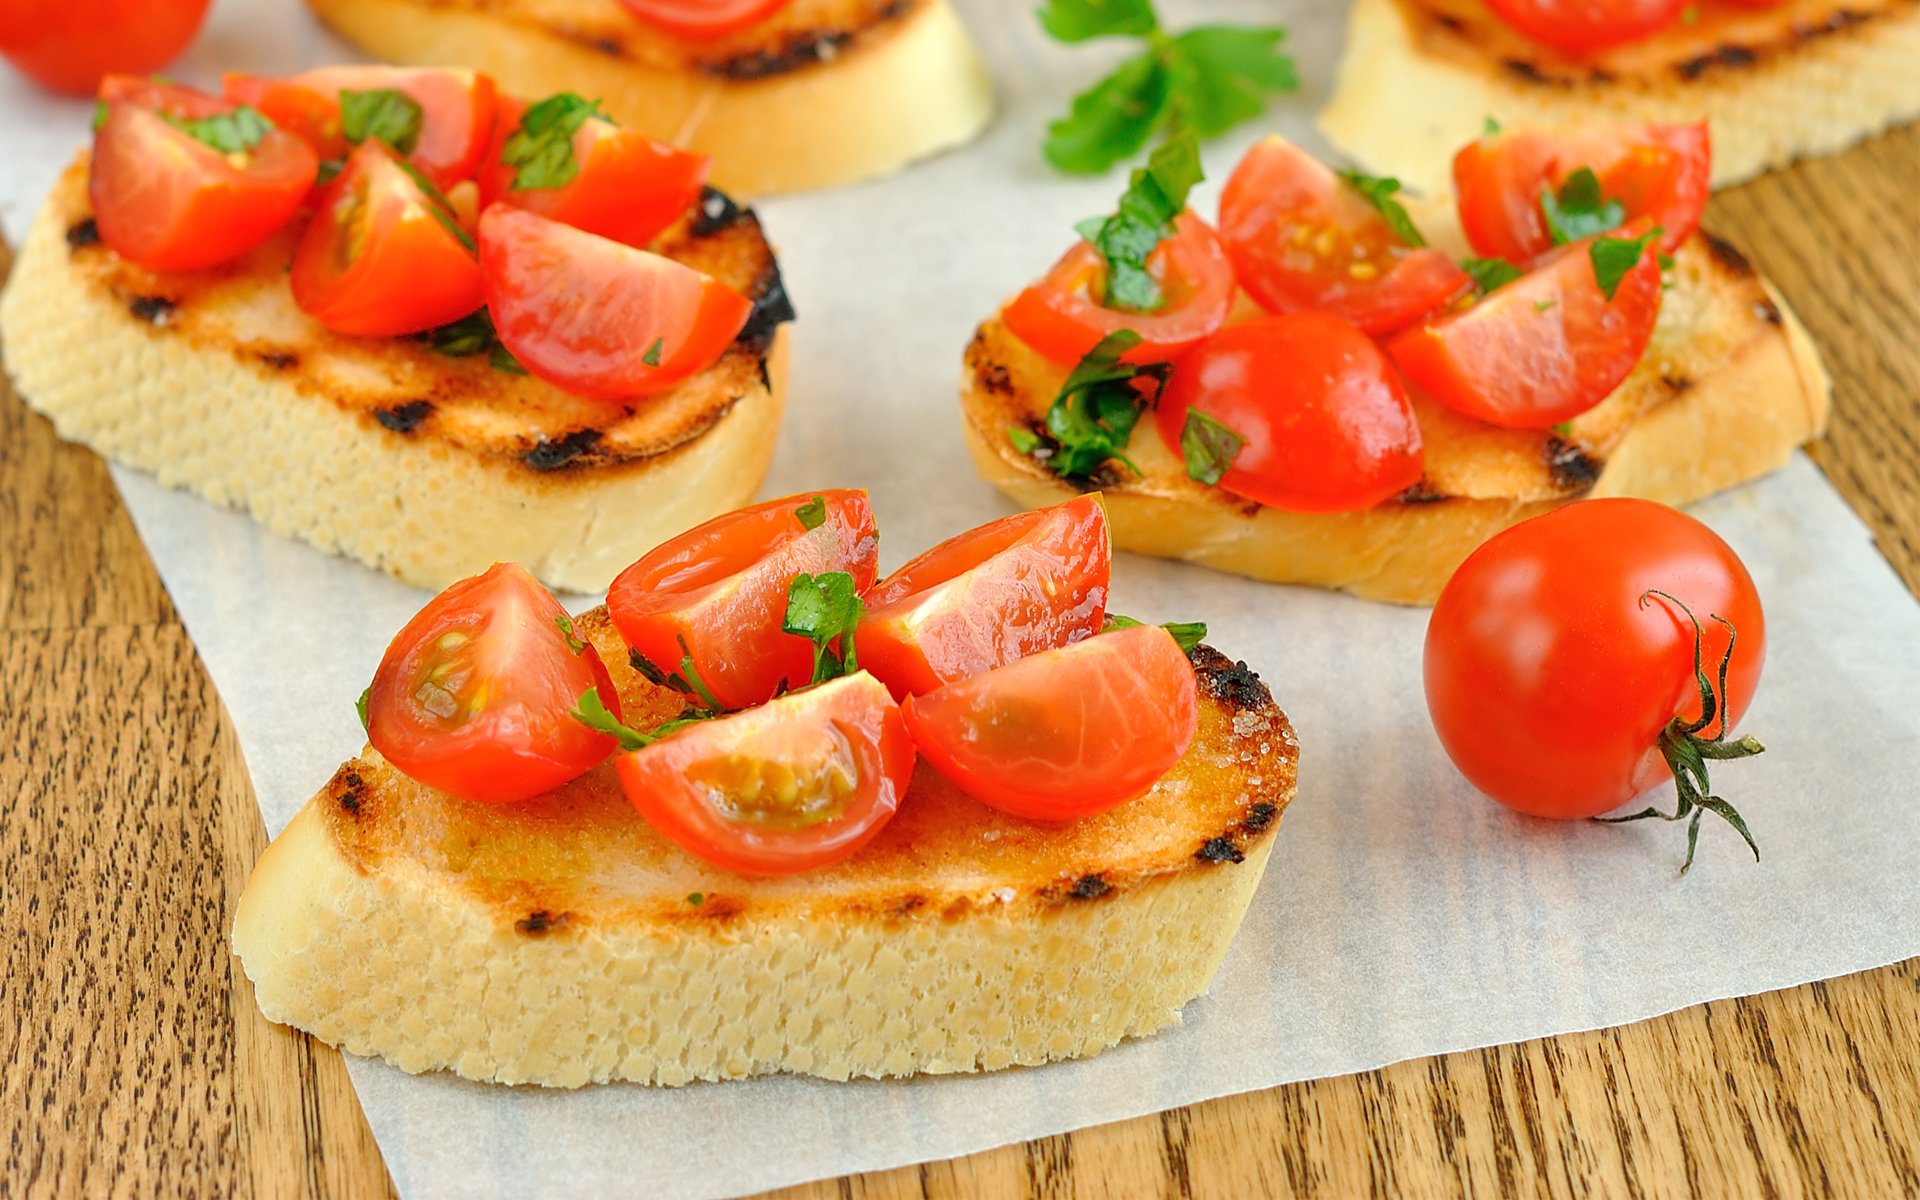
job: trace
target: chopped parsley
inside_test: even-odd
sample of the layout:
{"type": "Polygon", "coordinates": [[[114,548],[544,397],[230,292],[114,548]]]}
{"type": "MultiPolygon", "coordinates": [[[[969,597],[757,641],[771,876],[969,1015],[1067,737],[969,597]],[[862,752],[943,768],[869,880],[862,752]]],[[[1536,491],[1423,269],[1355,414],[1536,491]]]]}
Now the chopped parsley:
{"type": "Polygon", "coordinates": [[[369,706],[371,690],[370,684],[360,695],[355,703],[355,709],[364,732],[369,729],[369,706]]]}
{"type": "Polygon", "coordinates": [[[794,513],[795,517],[803,528],[810,531],[819,527],[826,521],[826,503],[823,496],[814,496],[811,500],[797,507],[794,513]]]}
{"type": "Polygon", "coordinates": [[[1542,189],[1540,204],[1549,235],[1555,245],[1563,245],[1608,232],[1625,223],[1625,209],[1621,201],[1604,197],[1599,179],[1591,168],[1582,167],[1571,174],[1556,193],[1550,189],[1542,189]]]}
{"type": "Polygon", "coordinates": [[[257,147],[264,138],[276,128],[273,122],[250,106],[242,104],[229,112],[201,118],[180,118],[162,111],[157,114],[166,122],[195,140],[223,154],[248,153],[257,147]]]}
{"type": "Polygon", "coordinates": [[[1358,190],[1379,213],[1404,244],[1416,248],[1426,246],[1426,241],[1412,221],[1404,206],[1394,197],[1401,189],[1401,182],[1395,178],[1370,176],[1357,170],[1346,170],[1339,173],[1341,178],[1358,190]]]}
{"type": "Polygon", "coordinates": [[[629,663],[652,683],[695,698],[708,712],[717,714],[726,710],[699,674],[684,636],[676,638],[682,654],[676,673],[665,672],[636,650],[630,650],[629,663]]]}
{"type": "Polygon", "coordinates": [[[1159,285],[1147,269],[1146,260],[1162,241],[1173,236],[1175,219],[1184,211],[1189,190],[1203,178],[1197,143],[1190,134],[1180,133],[1154,151],[1145,167],[1135,170],[1114,214],[1082,221],[1075,228],[1107,264],[1102,303],[1107,307],[1138,312],[1154,311],[1165,304],[1159,285]]]}
{"type": "MultiPolygon", "coordinates": [[[[1170,633],[1183,653],[1190,654],[1206,637],[1209,627],[1203,622],[1167,622],[1160,626],[1170,633]]],[[[1143,623],[1133,618],[1109,612],[1106,617],[1102,632],[1110,632],[1114,630],[1139,626],[1143,623]]]]}
{"type": "Polygon", "coordinates": [[[1138,475],[1140,470],[1122,453],[1141,414],[1144,398],[1135,381],[1144,376],[1158,386],[1164,383],[1169,369],[1165,363],[1142,367],[1120,361],[1121,356],[1140,342],[1140,335],[1131,330],[1120,330],[1102,339],[1073,369],[1046,415],[1046,430],[1059,446],[1047,463],[1056,474],[1069,478],[1086,478],[1110,459],[1117,459],[1138,475]]]}
{"type": "Polygon", "coordinates": [[[563,636],[570,650],[577,656],[581,655],[586,648],[586,643],[576,635],[571,618],[565,614],[554,618],[554,624],[563,636]]]}
{"type": "Polygon", "coordinates": [[[1246,444],[1246,438],[1219,420],[1190,406],[1180,436],[1180,447],[1189,477],[1210,486],[1217,484],[1246,444]]]}
{"type": "Polygon", "coordinates": [[[431,330],[422,335],[431,349],[450,357],[470,357],[486,353],[492,367],[504,373],[526,375],[526,370],[499,340],[488,311],[483,307],[466,317],[431,330]]]}
{"type": "Polygon", "coordinates": [[[423,123],[423,110],[419,102],[398,89],[383,88],[367,90],[343,89],[340,93],[341,133],[350,144],[358,145],[370,139],[383,142],[402,155],[411,154],[418,143],[423,123]]]}
{"type": "Polygon", "coordinates": [[[1031,456],[1040,448],[1041,439],[1029,429],[1019,425],[1009,425],[1006,430],[1006,435],[1010,444],[1022,455],[1031,456]]]}
{"type": "Polygon", "coordinates": [[[1472,279],[1477,293],[1484,296],[1521,278],[1524,272],[1509,262],[1498,258],[1469,258],[1462,261],[1461,266],[1472,279]]]}
{"type": "Polygon", "coordinates": [[[1589,251],[1596,282],[1609,302],[1613,300],[1625,276],[1639,264],[1648,248],[1663,231],[1660,227],[1656,227],[1637,238],[1620,238],[1598,237],[1591,243],[1589,251]]]}
{"type": "Polygon", "coordinates": [[[573,134],[589,119],[608,119],[597,101],[589,102],[573,92],[563,92],[536,103],[526,109],[516,130],[505,142],[500,157],[500,164],[516,168],[511,190],[518,191],[564,187],[578,175],[579,165],[572,147],[573,134]]]}
{"type": "Polygon", "coordinates": [[[660,366],[664,343],[664,338],[657,338],[642,355],[642,361],[646,366],[655,367],[660,366]]]}
{"type": "Polygon", "coordinates": [[[810,683],[817,684],[853,673],[858,669],[854,634],[864,609],[851,573],[838,571],[814,575],[803,573],[795,576],[790,585],[782,632],[810,639],[813,644],[813,669],[810,683]]]}
{"type": "Polygon", "coordinates": [[[632,752],[653,744],[689,726],[714,717],[716,713],[690,709],[683,711],[680,716],[645,731],[637,730],[625,724],[605,707],[596,688],[590,688],[580,696],[575,708],[568,715],[588,728],[616,739],[622,751],[632,752]]]}

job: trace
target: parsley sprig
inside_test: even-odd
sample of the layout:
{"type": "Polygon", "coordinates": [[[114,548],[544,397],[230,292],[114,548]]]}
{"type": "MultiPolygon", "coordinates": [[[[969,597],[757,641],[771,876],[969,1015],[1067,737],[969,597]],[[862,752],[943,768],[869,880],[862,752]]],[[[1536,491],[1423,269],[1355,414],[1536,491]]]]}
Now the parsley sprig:
{"type": "Polygon", "coordinates": [[[485,353],[494,369],[510,374],[526,375],[527,371],[499,340],[487,309],[482,308],[465,317],[422,334],[431,349],[450,357],[469,357],[485,353]]]}
{"type": "Polygon", "coordinates": [[[418,144],[424,117],[422,106],[414,99],[398,89],[383,88],[366,90],[343,89],[340,94],[341,133],[349,143],[356,145],[370,139],[384,142],[401,155],[410,155],[418,144]]]}
{"type": "Polygon", "coordinates": [[[1148,313],[1163,307],[1165,300],[1158,283],[1146,268],[1146,260],[1162,241],[1175,235],[1174,220],[1185,210],[1188,193],[1203,177],[1197,141],[1184,131],[1157,148],[1150,156],[1146,166],[1135,170],[1114,214],[1081,221],[1075,229],[1100,255],[1107,265],[1102,303],[1107,307],[1148,313]]]}
{"type": "Polygon", "coordinates": [[[250,106],[243,104],[231,111],[202,118],[181,118],[160,110],[159,115],[166,122],[195,140],[223,154],[249,153],[277,128],[272,121],[250,106]]]}
{"type": "Polygon", "coordinates": [[[1122,355],[1142,341],[1138,332],[1122,329],[1103,338],[1073,369],[1047,413],[1044,427],[1058,446],[1047,459],[1048,468],[1065,478],[1087,478],[1110,459],[1118,459],[1138,476],[1139,468],[1123,454],[1146,401],[1135,381],[1145,376],[1153,382],[1155,396],[1168,375],[1168,364],[1140,366],[1122,361],[1122,355]]]}
{"type": "Polygon", "coordinates": [[[1617,229],[1625,220],[1625,207],[1619,200],[1605,198],[1599,178],[1591,168],[1581,167],[1570,175],[1556,192],[1550,189],[1542,189],[1540,204],[1549,235],[1554,245],[1563,245],[1617,229]]]}
{"type": "Polygon", "coordinates": [[[1663,232],[1662,227],[1655,227],[1637,238],[1596,237],[1589,247],[1589,255],[1593,268],[1596,282],[1609,302],[1613,300],[1625,276],[1639,264],[1649,247],[1663,232]]]}
{"type": "Polygon", "coordinates": [[[563,187],[577,176],[580,168],[572,146],[573,135],[589,119],[609,119],[601,110],[599,101],[588,101],[574,92],[561,92],[526,108],[516,131],[504,142],[499,162],[516,169],[511,190],[518,191],[563,187]]]}
{"type": "Polygon", "coordinates": [[[615,738],[621,750],[629,752],[645,748],[686,727],[716,717],[718,713],[689,708],[683,711],[680,716],[645,731],[635,729],[627,725],[606,708],[595,688],[588,688],[568,715],[588,728],[615,738]]]}
{"type": "Polygon", "coordinates": [[[1292,60],[1277,50],[1286,33],[1278,27],[1201,26],[1174,35],[1163,30],[1150,0],[1047,0],[1038,12],[1042,26],[1056,39],[1071,44],[1109,37],[1137,38],[1147,43],[1142,51],[1074,99],[1068,114],[1050,125],[1043,150],[1048,161],[1063,171],[1095,174],[1137,154],[1160,128],[1173,135],[1186,130],[1201,140],[1210,139],[1262,112],[1268,93],[1294,90],[1299,84],[1292,60]]]}
{"type": "MultiPolygon", "coordinates": [[[[1204,622],[1168,622],[1161,624],[1174,638],[1182,652],[1190,655],[1206,636],[1209,629],[1204,622]]],[[[1102,629],[1103,633],[1125,628],[1141,626],[1143,622],[1121,614],[1108,613],[1102,629]]]]}
{"type": "Polygon", "coordinates": [[[710,713],[718,714],[726,710],[699,673],[684,636],[676,638],[682,654],[677,671],[670,673],[663,670],[636,650],[630,650],[629,663],[651,682],[692,697],[710,713]]]}
{"type": "Polygon", "coordinates": [[[813,644],[813,669],[810,684],[818,684],[858,671],[854,634],[865,608],[850,573],[841,571],[815,575],[803,573],[794,577],[789,587],[788,604],[782,626],[783,633],[808,638],[813,644]]]}
{"type": "Polygon", "coordinates": [[[1462,261],[1461,265],[1473,281],[1477,294],[1484,296],[1521,278],[1525,274],[1518,266],[1499,258],[1469,258],[1462,261]]]}

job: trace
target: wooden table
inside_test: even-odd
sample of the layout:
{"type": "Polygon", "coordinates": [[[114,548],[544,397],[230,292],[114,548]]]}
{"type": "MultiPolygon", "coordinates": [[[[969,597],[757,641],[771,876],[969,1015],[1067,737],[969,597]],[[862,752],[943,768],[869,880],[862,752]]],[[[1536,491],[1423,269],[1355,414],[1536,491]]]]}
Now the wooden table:
{"type": "MultiPolygon", "coordinates": [[[[265,836],[232,728],[103,467],[91,453],[63,444],[0,385],[0,909],[8,925],[0,983],[0,1119],[4,1124],[0,1194],[378,1196],[392,1189],[336,1050],[264,1021],[225,945],[232,905],[265,836]]],[[[1363,1074],[1277,1088],[954,1160],[791,1189],[786,1197],[1547,1194],[1920,1195],[1920,958],[1893,967],[1772,994],[1705,1005],[1625,1027],[1410,1062],[1363,1074]]],[[[1869,525],[1908,585],[1920,592],[1920,130],[1912,130],[1716,197],[1709,222],[1750,252],[1807,321],[1837,380],[1833,428],[1814,458],[1869,525]]]]}

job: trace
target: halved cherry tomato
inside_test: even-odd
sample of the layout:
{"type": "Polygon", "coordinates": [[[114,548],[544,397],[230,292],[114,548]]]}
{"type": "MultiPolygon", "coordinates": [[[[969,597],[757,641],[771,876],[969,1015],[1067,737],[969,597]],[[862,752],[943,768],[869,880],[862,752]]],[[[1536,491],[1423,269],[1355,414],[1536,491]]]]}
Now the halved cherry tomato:
{"type": "Polygon", "coordinates": [[[196,119],[235,111],[236,102],[210,95],[194,88],[156,78],[136,75],[114,74],[102,78],[96,99],[108,103],[124,101],[180,119],[196,119]]]}
{"type": "Polygon", "coordinates": [[[1298,511],[1352,511],[1376,505],[1416,484],[1423,474],[1423,450],[1419,427],[1399,377],[1375,343],[1349,322],[1322,313],[1295,313],[1230,325],[1177,361],[1157,406],[1156,419],[1163,440],[1178,453],[1192,411],[1214,419],[1245,441],[1219,481],[1220,487],[1263,504],[1298,511]]]}
{"type": "Polygon", "coordinates": [[[204,18],[208,0],[0,0],[0,53],[25,75],[48,89],[76,96],[90,95],[108,73],[144,74],[161,68],[177,56],[193,38],[204,18]]]}
{"type": "Polygon", "coordinates": [[[1661,249],[1671,252],[1696,229],[1710,191],[1711,155],[1707,123],[1666,125],[1639,123],[1598,124],[1557,128],[1510,128],[1483,136],[1462,149],[1454,159],[1453,172],[1463,230],[1476,253],[1524,264],[1554,247],[1540,203],[1543,192],[1557,192],[1569,176],[1584,167],[1596,173],[1604,197],[1621,202],[1627,222],[1644,216],[1662,228],[1661,249]]]}
{"type": "Polygon", "coordinates": [[[692,40],[716,38],[744,29],[769,17],[787,5],[792,0],[621,0],[622,5],[639,19],[672,35],[692,40]]]}
{"type": "Polygon", "coordinates": [[[1410,246],[1356,188],[1305,152],[1275,134],[1252,148],[1225,184],[1221,200],[1221,234],[1240,285],[1270,312],[1320,311],[1339,316],[1373,335],[1394,333],[1468,291],[1472,281],[1453,260],[1436,249],[1410,246]]]}
{"type": "Polygon", "coordinates": [[[1673,22],[1689,0],[1487,0],[1488,7],[1500,18],[1530,40],[1574,56],[1592,54],[1641,39],[1673,22]]]}
{"type": "Polygon", "coordinates": [[[191,98],[168,98],[152,107],[133,99],[107,101],[109,115],[95,135],[89,192],[101,240],[121,256],[152,270],[187,271],[212,267],[247,254],[283,228],[312,189],[319,162],[304,142],[275,128],[250,149],[225,154],[170,123],[167,118],[194,120],[231,110],[212,98],[188,93],[191,98]]]}
{"type": "MultiPolygon", "coordinates": [[[[1464,415],[1505,427],[1544,429],[1581,414],[1603,400],[1632,372],[1648,346],[1661,307],[1661,273],[1655,248],[1650,244],[1609,301],[1597,282],[1588,240],[1568,245],[1560,255],[1463,311],[1401,334],[1388,343],[1388,351],[1411,384],[1464,415]]],[[[1620,241],[1641,236],[1650,228],[1643,219],[1619,232],[1620,241]]]]}
{"type": "Polygon", "coordinates": [[[500,340],[530,373],[576,395],[615,400],[660,392],[700,372],[720,357],[743,327],[753,306],[745,296],[712,278],[678,262],[555,222],[509,205],[495,204],[482,213],[478,241],[487,299],[500,340]]]}
{"type": "Polygon", "coordinates": [[[385,759],[414,780],[467,799],[485,803],[512,803],[538,795],[583,774],[617,748],[614,739],[589,729],[569,715],[585,691],[594,689],[610,712],[620,714],[619,698],[593,645],[575,651],[561,625],[566,610],[518,564],[498,564],[482,574],[454,584],[430,602],[393,640],[372,682],[366,708],[369,740],[385,759]]]}
{"type": "Polygon", "coordinates": [[[859,664],[885,682],[896,697],[928,692],[950,682],[1093,635],[1102,625],[1109,582],[1111,552],[1105,509],[1096,493],[1060,505],[1002,518],[951,539],[927,551],[887,577],[866,596],[867,612],[855,634],[859,664]]]}
{"type": "Polygon", "coordinates": [[[802,687],[812,676],[811,642],[782,632],[790,585],[795,575],[848,572],[858,593],[871,588],[877,573],[878,536],[866,493],[844,489],[797,495],[762,503],[716,518],[660,546],[621,573],[609,588],[607,603],[613,621],[627,643],[664,674],[682,673],[682,657],[690,657],[697,678],[726,709],[744,708],[770,699],[781,686],[802,687]]]}
{"type": "Polygon", "coordinates": [[[1165,628],[1138,625],[1093,637],[1063,648],[1042,652],[906,700],[902,711],[915,745],[930,764],[967,794],[997,809],[1030,819],[1063,820],[1101,812],[1147,792],[1185,753],[1198,728],[1197,690],[1192,665],[1165,628]]]}
{"type": "Polygon", "coordinates": [[[882,685],[863,671],[749,709],[688,727],[652,745],[616,758],[616,770],[629,800],[655,830],[690,853],[723,868],[745,874],[780,875],[815,869],[847,858],[872,839],[893,816],[911,781],[916,754],[899,709],[882,685]]]}
{"type": "Polygon", "coordinates": [[[503,96],[493,140],[478,178],[483,205],[500,201],[631,246],[643,246],[685,213],[699,196],[711,165],[711,157],[677,149],[601,118],[587,118],[574,133],[570,149],[578,170],[571,180],[558,187],[517,189],[517,169],[500,161],[505,145],[518,131],[527,103],[503,96]]]}
{"type": "Polygon", "coordinates": [[[1002,317],[1010,331],[1040,353],[1061,364],[1074,365],[1104,337],[1125,328],[1140,334],[1141,342],[1123,356],[1125,361],[1142,364],[1167,361],[1224,324],[1235,296],[1233,273],[1216,232],[1191,212],[1183,212],[1175,221],[1176,236],[1160,243],[1147,260],[1147,268],[1159,284],[1165,301],[1161,308],[1146,313],[1106,307],[1095,298],[1103,286],[1105,263],[1095,249],[1083,240],[1067,252],[1042,281],[1027,288],[1006,307],[1002,317]]]}
{"type": "Polygon", "coordinates": [[[288,131],[307,140],[324,159],[342,159],[353,150],[342,128],[341,92],[400,91],[421,106],[421,123],[415,144],[405,157],[443,190],[475,175],[493,135],[497,95],[493,79],[484,73],[465,69],[343,65],[313,69],[291,77],[276,78],[230,73],[223,78],[224,94],[230,99],[252,105],[288,131]]]}

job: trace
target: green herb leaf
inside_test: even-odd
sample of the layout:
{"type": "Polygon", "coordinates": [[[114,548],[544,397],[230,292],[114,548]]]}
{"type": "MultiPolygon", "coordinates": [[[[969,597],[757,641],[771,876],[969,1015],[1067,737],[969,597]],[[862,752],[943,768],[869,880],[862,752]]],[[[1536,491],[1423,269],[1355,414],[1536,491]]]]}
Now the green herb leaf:
{"type": "Polygon", "coordinates": [[[664,344],[664,338],[657,338],[642,356],[642,362],[647,366],[656,367],[660,365],[664,344]]]}
{"type": "Polygon", "coordinates": [[[475,239],[455,220],[451,203],[433,182],[413,165],[401,159],[395,159],[395,163],[416,185],[428,201],[427,208],[436,221],[470,253],[478,253],[475,239]]]}
{"type": "Polygon", "coordinates": [[[316,176],[316,186],[330,182],[340,174],[344,168],[344,161],[337,159],[329,159],[320,161],[316,176]]]}
{"type": "Polygon", "coordinates": [[[370,684],[360,695],[355,703],[355,709],[364,732],[369,729],[369,705],[371,690],[370,684]]]}
{"type": "Polygon", "coordinates": [[[814,496],[811,500],[797,507],[794,514],[801,526],[809,531],[817,528],[823,524],[827,514],[826,503],[823,496],[814,496]]]}
{"type": "Polygon", "coordinates": [[[1499,134],[1502,129],[1500,122],[1492,116],[1483,117],[1482,137],[1490,137],[1499,134]]]}
{"type": "Polygon", "coordinates": [[[1556,194],[1551,189],[1542,189],[1540,204],[1550,237],[1555,245],[1562,245],[1607,232],[1619,227],[1625,221],[1625,210],[1620,201],[1604,198],[1598,176],[1590,168],[1582,167],[1571,174],[1556,194]]]}
{"type": "Polygon", "coordinates": [[[1263,112],[1270,93],[1296,90],[1299,84],[1292,59],[1277,50],[1286,35],[1280,28],[1210,26],[1193,29],[1172,39],[1166,48],[1170,81],[1170,128],[1189,130],[1202,140],[1211,139],[1263,112]]]}
{"type": "Polygon", "coordinates": [[[686,899],[687,903],[695,907],[699,907],[704,903],[705,897],[703,893],[697,892],[689,893],[686,899]]]}
{"type": "Polygon", "coordinates": [[[1532,308],[1537,313],[1544,313],[1556,307],[1558,301],[1550,299],[1534,301],[1532,308]]]}
{"type": "Polygon", "coordinates": [[[1180,435],[1180,449],[1190,478],[1210,486],[1217,484],[1246,444],[1246,438],[1217,419],[1190,406],[1180,435]]]}
{"type": "Polygon", "coordinates": [[[419,102],[398,89],[383,88],[362,91],[343,89],[340,94],[341,132],[349,143],[357,145],[371,138],[385,143],[402,155],[412,154],[418,143],[423,123],[423,110],[419,102]]]}
{"type": "Polygon", "coordinates": [[[1522,277],[1524,272],[1509,262],[1496,258],[1469,258],[1462,261],[1461,266],[1472,279],[1478,295],[1486,295],[1522,277]]]}
{"type": "Polygon", "coordinates": [[[1043,27],[1054,39],[1071,44],[1101,37],[1123,36],[1145,37],[1158,31],[1158,23],[1150,0],[1049,0],[1037,13],[1043,27]]]}
{"type": "Polygon", "coordinates": [[[1375,177],[1356,170],[1340,171],[1340,177],[1356,188],[1381,215],[1404,244],[1417,248],[1426,246],[1426,242],[1402,204],[1393,197],[1401,190],[1401,182],[1391,177],[1375,177]]]}
{"type": "Polygon", "coordinates": [[[485,352],[495,343],[496,335],[488,311],[484,307],[466,317],[431,330],[424,335],[433,350],[451,357],[468,357],[485,352]]]}
{"type": "Polygon", "coordinates": [[[1092,88],[1075,98],[1067,116],[1050,124],[1043,150],[1046,159],[1061,171],[1095,175],[1138,153],[1162,121],[1169,99],[1169,80],[1159,54],[1149,51],[1126,62],[1092,88]]]}
{"type": "Polygon", "coordinates": [[[1551,428],[1553,433],[1563,438],[1568,437],[1572,435],[1572,426],[1570,421],[1565,421],[1554,424],[1551,428]]]}
{"type": "Polygon", "coordinates": [[[110,107],[104,99],[96,99],[91,122],[92,131],[98,132],[105,124],[110,117],[110,107]]]}
{"type": "Polygon", "coordinates": [[[196,140],[224,154],[246,153],[256,148],[264,138],[276,128],[273,122],[251,107],[243,104],[230,112],[197,119],[178,118],[164,112],[159,114],[167,123],[196,140]]]}
{"type": "Polygon", "coordinates": [[[1119,459],[1137,474],[1141,473],[1123,454],[1145,401],[1134,381],[1144,375],[1162,385],[1169,369],[1165,363],[1142,367],[1120,361],[1122,355],[1140,342],[1140,336],[1132,330],[1120,330],[1102,339],[1071,372],[1045,417],[1047,432],[1060,446],[1046,465],[1057,474],[1069,478],[1086,478],[1110,459],[1119,459]]]}
{"type": "Polygon", "coordinates": [[[578,175],[579,167],[572,146],[573,135],[590,118],[606,119],[597,101],[589,102],[573,92],[563,92],[536,103],[525,110],[517,130],[505,141],[499,162],[516,170],[511,190],[518,191],[563,187],[578,175]]]}
{"type": "Polygon", "coordinates": [[[1596,282],[1609,302],[1613,300],[1624,277],[1639,264],[1647,249],[1663,231],[1659,226],[1636,238],[1620,238],[1598,237],[1591,243],[1589,251],[1596,282]]]}
{"type": "Polygon", "coordinates": [[[586,643],[576,636],[572,620],[569,616],[564,615],[553,618],[556,627],[563,635],[570,650],[577,656],[582,654],[586,647],[586,643]]]}
{"type": "Polygon", "coordinates": [[[817,575],[799,574],[791,581],[782,632],[812,640],[814,659],[811,683],[816,684],[850,674],[858,669],[854,635],[864,609],[852,576],[846,572],[828,572],[817,575]]]}
{"type": "Polygon", "coordinates": [[[1184,211],[1191,188],[1204,178],[1197,144],[1189,133],[1177,135],[1151,153],[1147,166],[1135,170],[1114,215],[1082,222],[1077,229],[1107,264],[1102,303],[1108,307],[1132,311],[1150,311],[1163,307],[1164,301],[1158,283],[1146,268],[1147,259],[1163,240],[1174,235],[1174,220],[1184,211]]]}
{"type": "Polygon", "coordinates": [[[714,718],[718,713],[688,709],[677,718],[645,731],[637,730],[625,724],[605,707],[596,688],[588,688],[568,715],[592,730],[615,738],[622,751],[631,752],[653,744],[690,725],[714,718]]]}
{"type": "MultiPolygon", "coordinates": [[[[1194,648],[1207,636],[1207,625],[1203,622],[1167,622],[1160,626],[1171,634],[1183,653],[1191,654],[1194,648]]],[[[1122,614],[1107,613],[1102,629],[1103,633],[1121,629],[1140,626],[1142,622],[1122,614]]]]}
{"type": "Polygon", "coordinates": [[[502,343],[495,341],[489,351],[489,363],[492,368],[503,373],[521,376],[528,376],[528,371],[502,343]]]}
{"type": "Polygon", "coordinates": [[[1040,438],[1029,429],[1018,425],[1009,425],[1005,433],[1010,444],[1022,455],[1032,456],[1040,445],[1040,438]]]}

